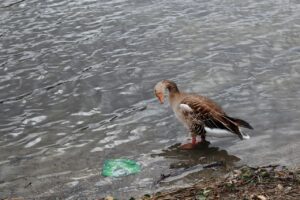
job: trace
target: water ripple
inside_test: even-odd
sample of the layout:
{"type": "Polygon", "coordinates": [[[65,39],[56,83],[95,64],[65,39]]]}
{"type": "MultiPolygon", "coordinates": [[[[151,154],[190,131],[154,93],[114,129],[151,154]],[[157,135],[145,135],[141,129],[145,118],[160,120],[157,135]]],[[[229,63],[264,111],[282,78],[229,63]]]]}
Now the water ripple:
{"type": "MultiPolygon", "coordinates": [[[[240,1],[200,0],[176,1],[80,0],[73,1],[49,0],[45,1],[31,0],[5,0],[0,2],[0,110],[2,114],[0,118],[0,168],[0,196],[4,198],[19,196],[26,198],[49,198],[78,199],[86,197],[96,199],[114,192],[114,196],[123,198],[156,190],[151,185],[155,177],[175,163],[185,162],[186,158],[193,155],[179,154],[172,146],[185,138],[186,132],[173,117],[168,105],[161,105],[154,99],[153,87],[158,80],[167,79],[175,80],[184,91],[206,94],[221,104],[228,113],[251,122],[255,128],[249,141],[239,141],[212,139],[212,144],[228,151],[248,164],[267,164],[275,162],[293,166],[299,164],[299,120],[300,48],[300,4],[296,1],[279,0],[253,1],[240,1]],[[142,173],[116,180],[98,176],[104,159],[126,157],[139,161],[143,166],[142,173]],[[32,186],[24,188],[30,181],[32,186]]],[[[213,159],[221,149],[205,154],[213,159]]],[[[188,179],[178,183],[188,183],[188,179]]],[[[225,154],[230,161],[231,155],[225,154]]]]}

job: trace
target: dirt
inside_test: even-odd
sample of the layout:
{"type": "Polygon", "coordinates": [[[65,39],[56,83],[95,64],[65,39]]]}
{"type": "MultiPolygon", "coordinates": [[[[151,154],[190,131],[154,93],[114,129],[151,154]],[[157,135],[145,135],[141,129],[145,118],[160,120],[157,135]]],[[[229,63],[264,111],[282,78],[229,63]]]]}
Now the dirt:
{"type": "MultiPolygon", "coordinates": [[[[282,166],[270,165],[271,166],[254,167],[244,166],[232,170],[224,176],[215,178],[207,178],[189,187],[173,189],[153,194],[146,194],[136,199],[143,200],[212,200],[216,199],[233,200],[300,200],[300,168],[294,169],[293,170],[282,166]]],[[[116,200],[110,196],[103,199],[105,200],[116,200]]],[[[135,198],[130,198],[130,200],[135,200],[135,198]]]]}
{"type": "Polygon", "coordinates": [[[283,199],[281,200],[291,199],[300,200],[300,169],[290,170],[281,166],[267,166],[254,168],[252,167],[244,166],[231,171],[223,177],[204,180],[190,187],[171,190],[158,193],[151,195],[145,195],[139,199],[146,200],[171,200],[175,199],[196,200],[226,199],[234,200],[235,199],[263,200],[274,199],[283,199]]]}

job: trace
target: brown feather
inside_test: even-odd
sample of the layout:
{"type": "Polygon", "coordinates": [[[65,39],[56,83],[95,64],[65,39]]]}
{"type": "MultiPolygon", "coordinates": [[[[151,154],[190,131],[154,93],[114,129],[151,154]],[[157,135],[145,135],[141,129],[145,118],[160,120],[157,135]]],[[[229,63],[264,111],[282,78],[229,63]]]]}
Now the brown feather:
{"type": "Polygon", "coordinates": [[[205,127],[212,128],[217,128],[227,130],[232,133],[238,135],[240,139],[243,139],[243,136],[239,129],[239,126],[251,129],[253,129],[251,125],[247,122],[243,120],[235,118],[230,117],[224,112],[220,106],[213,101],[208,98],[199,95],[191,94],[184,93],[180,92],[176,84],[172,81],[164,80],[156,84],[155,89],[155,93],[161,102],[163,102],[163,94],[165,89],[167,89],[169,93],[169,101],[178,119],[188,128],[189,128],[193,135],[197,134],[204,135],[206,131],[205,132],[205,127]],[[192,110],[188,110],[180,109],[180,104],[185,104],[189,106],[192,110]]]}
{"type": "MultiPolygon", "coordinates": [[[[237,135],[242,139],[243,137],[239,130],[239,129],[236,123],[235,123],[231,120],[227,118],[225,112],[214,102],[207,98],[200,96],[193,95],[189,95],[184,98],[183,99],[180,103],[189,105],[192,108],[193,112],[189,114],[193,116],[188,118],[193,118],[194,124],[196,120],[197,121],[199,122],[195,124],[201,124],[197,126],[204,126],[211,128],[215,128],[224,129],[229,131],[237,135]]],[[[202,134],[204,133],[199,133],[202,134]]],[[[201,128],[202,131],[202,127],[201,128]]]]}

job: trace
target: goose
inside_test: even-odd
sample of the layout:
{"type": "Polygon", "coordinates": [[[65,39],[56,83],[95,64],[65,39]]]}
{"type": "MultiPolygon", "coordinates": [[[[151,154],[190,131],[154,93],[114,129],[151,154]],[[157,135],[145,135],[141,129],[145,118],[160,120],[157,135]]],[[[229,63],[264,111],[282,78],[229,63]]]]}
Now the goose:
{"type": "Polygon", "coordinates": [[[207,134],[223,136],[228,135],[234,135],[238,136],[241,140],[250,138],[249,136],[241,132],[241,127],[250,129],[254,129],[249,123],[241,119],[230,117],[226,114],[220,106],[212,100],[206,97],[200,95],[181,92],[178,88],[175,82],[168,80],[162,80],[155,85],[154,90],[155,95],[162,105],[164,103],[165,91],[167,90],[169,95],[168,96],[169,102],[178,120],[190,131],[192,139],[190,143],[185,144],[181,145],[180,149],[193,149],[197,147],[199,143],[206,142],[205,138],[207,134]],[[197,138],[198,134],[201,138],[201,142],[197,142],[197,138]]]}

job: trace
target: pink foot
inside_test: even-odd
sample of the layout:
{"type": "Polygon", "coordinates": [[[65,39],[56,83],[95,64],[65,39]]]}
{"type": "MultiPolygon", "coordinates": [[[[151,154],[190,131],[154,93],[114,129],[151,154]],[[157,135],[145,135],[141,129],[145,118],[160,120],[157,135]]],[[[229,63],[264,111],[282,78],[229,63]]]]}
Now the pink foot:
{"type": "Polygon", "coordinates": [[[181,145],[180,148],[184,150],[188,150],[195,149],[197,147],[197,143],[196,136],[192,136],[192,143],[189,143],[181,145]]]}
{"type": "Polygon", "coordinates": [[[197,146],[197,144],[189,143],[185,144],[184,144],[180,146],[180,149],[185,150],[191,150],[196,148],[197,146]]]}
{"type": "Polygon", "coordinates": [[[192,136],[192,143],[190,143],[184,144],[180,146],[180,149],[185,150],[189,150],[195,149],[200,146],[198,145],[200,144],[204,144],[209,143],[205,140],[205,136],[201,136],[201,141],[199,142],[197,142],[196,136],[192,136]]]}

